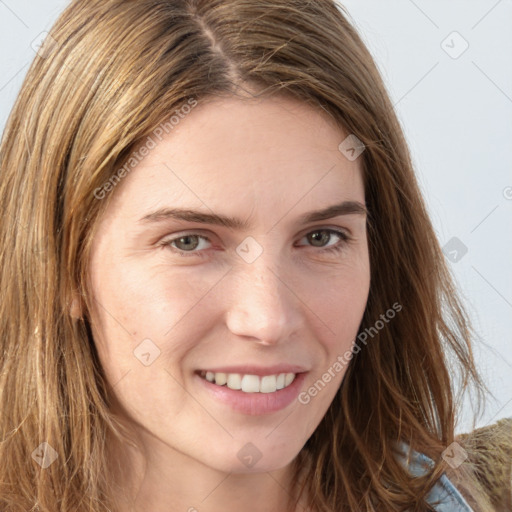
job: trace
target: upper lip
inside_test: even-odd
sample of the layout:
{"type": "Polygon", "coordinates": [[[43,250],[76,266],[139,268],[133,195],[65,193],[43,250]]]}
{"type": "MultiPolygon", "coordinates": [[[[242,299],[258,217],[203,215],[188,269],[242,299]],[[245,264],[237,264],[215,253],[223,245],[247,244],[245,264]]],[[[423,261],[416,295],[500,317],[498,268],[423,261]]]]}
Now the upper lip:
{"type": "Polygon", "coordinates": [[[248,364],[248,365],[227,366],[219,367],[209,367],[198,370],[198,372],[207,371],[215,373],[240,374],[249,375],[265,376],[268,375],[277,375],[283,373],[302,373],[308,371],[303,367],[298,365],[284,364],[279,364],[265,367],[248,364]]]}

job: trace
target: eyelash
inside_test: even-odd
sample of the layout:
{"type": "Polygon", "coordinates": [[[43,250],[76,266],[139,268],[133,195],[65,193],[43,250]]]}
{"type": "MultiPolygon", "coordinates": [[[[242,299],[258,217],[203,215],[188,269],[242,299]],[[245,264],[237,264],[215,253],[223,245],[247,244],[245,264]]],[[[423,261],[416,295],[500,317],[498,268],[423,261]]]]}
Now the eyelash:
{"type": "MultiPolygon", "coordinates": [[[[308,232],[305,236],[323,231],[338,236],[342,240],[337,244],[332,246],[328,246],[324,248],[319,248],[319,252],[334,254],[340,253],[352,239],[348,234],[343,231],[329,228],[321,228],[308,232]]],[[[210,242],[210,239],[206,236],[195,233],[184,233],[178,237],[161,242],[160,246],[165,247],[169,247],[173,253],[183,257],[188,257],[195,256],[206,257],[205,250],[201,251],[182,251],[172,246],[171,244],[180,239],[189,236],[196,236],[210,242]]]]}

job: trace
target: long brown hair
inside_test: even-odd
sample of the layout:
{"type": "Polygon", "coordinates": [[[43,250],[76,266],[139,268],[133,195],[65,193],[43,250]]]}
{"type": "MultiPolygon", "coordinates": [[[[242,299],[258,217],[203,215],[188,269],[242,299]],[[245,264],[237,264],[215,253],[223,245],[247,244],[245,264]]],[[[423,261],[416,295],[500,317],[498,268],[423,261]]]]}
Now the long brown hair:
{"type": "Polygon", "coordinates": [[[107,478],[106,438],[109,432],[121,438],[125,434],[109,409],[109,392],[94,347],[87,313],[90,309],[86,280],[90,242],[101,215],[115,191],[104,188],[107,182],[114,186],[133,149],[184,104],[218,95],[231,95],[250,86],[261,95],[282,94],[304,101],[330,115],[343,130],[364,142],[363,162],[366,202],[370,213],[369,238],[371,289],[360,332],[370,329],[395,302],[403,308],[351,361],[343,382],[324,419],[293,462],[297,478],[314,511],[429,510],[423,498],[443,471],[442,451],[454,440],[456,391],[473,383],[478,394],[482,387],[471,353],[472,331],[446,265],[420,193],[404,136],[374,61],[343,10],[331,0],[74,0],[59,18],[29,70],[5,130],[0,152],[0,262],[0,347],[2,352],[0,382],[0,509],[8,511],[112,511],[110,483],[107,478]],[[435,467],[422,478],[412,478],[397,461],[393,449],[400,439],[434,459],[435,467]],[[82,321],[69,315],[72,293],[82,294],[85,314],[82,321]],[[44,460],[58,459],[43,470],[44,460]]]}

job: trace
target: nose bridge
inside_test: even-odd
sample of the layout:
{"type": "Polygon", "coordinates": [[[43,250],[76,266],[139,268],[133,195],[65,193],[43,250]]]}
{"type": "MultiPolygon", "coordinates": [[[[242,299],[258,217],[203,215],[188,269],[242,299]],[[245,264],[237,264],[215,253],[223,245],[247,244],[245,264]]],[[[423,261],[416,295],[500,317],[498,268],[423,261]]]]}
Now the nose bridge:
{"type": "Polygon", "coordinates": [[[297,299],[287,285],[285,279],[279,273],[279,265],[276,253],[263,253],[251,263],[244,261],[239,261],[233,270],[230,290],[231,298],[229,307],[227,323],[229,328],[234,334],[256,338],[264,344],[273,344],[289,337],[292,332],[298,329],[300,321],[300,313],[297,299]]]}

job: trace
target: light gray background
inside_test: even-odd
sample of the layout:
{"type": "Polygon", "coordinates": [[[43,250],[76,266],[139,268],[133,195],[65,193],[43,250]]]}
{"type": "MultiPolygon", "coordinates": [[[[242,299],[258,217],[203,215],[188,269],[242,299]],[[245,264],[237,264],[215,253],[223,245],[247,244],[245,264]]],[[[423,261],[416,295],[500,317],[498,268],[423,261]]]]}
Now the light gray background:
{"type": "MultiPolygon", "coordinates": [[[[496,398],[488,400],[486,411],[478,422],[478,426],[489,424],[500,418],[512,416],[512,71],[512,0],[453,0],[449,1],[403,0],[347,0],[343,2],[377,62],[406,133],[422,188],[441,243],[447,247],[446,254],[478,333],[475,349],[477,363],[496,398]]],[[[0,126],[2,130],[39,41],[68,2],[63,0],[0,0],[0,126]]],[[[470,429],[470,408],[468,403],[458,431],[470,429]]]]}

